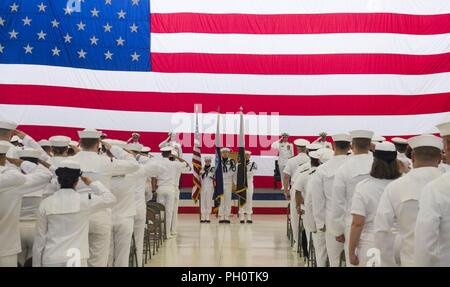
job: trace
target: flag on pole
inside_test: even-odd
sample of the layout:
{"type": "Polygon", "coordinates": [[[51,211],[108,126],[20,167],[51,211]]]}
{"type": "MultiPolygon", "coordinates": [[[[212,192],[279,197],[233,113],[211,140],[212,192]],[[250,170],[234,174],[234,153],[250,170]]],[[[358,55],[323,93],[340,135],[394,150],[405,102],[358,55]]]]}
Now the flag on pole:
{"type": "Polygon", "coordinates": [[[237,176],[236,189],[235,193],[237,194],[239,201],[239,208],[243,208],[246,204],[247,192],[247,169],[245,155],[245,146],[244,129],[243,110],[241,106],[240,117],[240,126],[238,152],[238,163],[237,176]]]}
{"type": "Polygon", "coordinates": [[[216,145],[215,168],[215,182],[213,198],[214,198],[214,202],[213,213],[217,213],[218,209],[221,204],[221,199],[223,196],[224,189],[223,184],[223,173],[222,166],[221,153],[220,148],[221,150],[220,132],[219,127],[220,129],[220,114],[219,112],[217,120],[216,141],[216,145]]]}
{"type": "Polygon", "coordinates": [[[198,111],[196,106],[196,111],[195,117],[196,115],[196,121],[194,142],[192,162],[193,166],[193,180],[192,199],[193,199],[195,203],[197,203],[200,197],[201,187],[201,181],[200,177],[201,167],[201,160],[200,141],[200,137],[198,123],[198,111]]]}

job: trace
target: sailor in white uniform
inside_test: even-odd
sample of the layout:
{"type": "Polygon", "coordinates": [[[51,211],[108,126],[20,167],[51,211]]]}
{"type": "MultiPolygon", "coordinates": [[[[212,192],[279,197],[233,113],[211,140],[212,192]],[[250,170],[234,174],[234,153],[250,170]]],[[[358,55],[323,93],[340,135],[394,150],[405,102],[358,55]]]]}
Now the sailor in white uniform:
{"type": "Polygon", "coordinates": [[[43,200],[39,208],[37,216],[37,221],[36,236],[33,251],[33,267],[86,267],[89,256],[89,242],[88,238],[89,228],[89,222],[92,215],[104,209],[111,207],[115,202],[115,198],[107,188],[99,181],[93,181],[89,178],[85,177],[81,177],[80,165],[76,162],[72,161],[62,161],[56,171],[59,183],[61,188],[47,198],[43,200]],[[80,177],[84,184],[89,187],[89,192],[77,192],[75,189],[79,181],[80,177]]]}
{"type": "Polygon", "coordinates": [[[373,154],[374,158],[372,167],[370,173],[370,177],[361,181],[356,185],[351,207],[352,221],[349,240],[349,250],[350,264],[362,267],[378,266],[379,262],[371,262],[376,260],[371,260],[374,255],[370,252],[375,248],[374,233],[374,223],[379,201],[383,193],[386,186],[394,180],[400,177],[401,173],[396,159],[398,154],[393,143],[387,142],[376,143],[373,154]]]}
{"type": "Polygon", "coordinates": [[[352,139],[352,147],[353,153],[337,171],[334,178],[331,205],[331,214],[330,231],[335,235],[337,242],[344,242],[344,247],[346,258],[346,264],[350,267],[349,249],[348,251],[350,227],[352,218],[350,212],[354,191],[356,184],[369,177],[373,161],[373,156],[369,151],[372,144],[371,140],[373,135],[373,131],[363,130],[356,130],[349,132],[352,139]]]}
{"type": "MultiPolygon", "coordinates": [[[[80,140],[81,151],[68,159],[78,162],[84,175],[88,176],[94,180],[100,180],[109,190],[111,187],[111,176],[123,176],[134,172],[139,169],[139,163],[135,161],[117,159],[123,155],[124,150],[117,146],[112,146],[106,143],[103,144],[115,158],[108,158],[107,156],[98,154],[100,143],[100,137],[102,133],[94,129],[86,129],[78,132],[80,140]]],[[[89,223],[89,247],[90,255],[88,261],[89,267],[106,267],[108,262],[110,247],[112,225],[111,208],[107,208],[91,215],[91,219],[89,223]]],[[[83,188],[84,192],[89,192],[89,188],[80,183],[79,188],[83,188]]]]}
{"type": "Polygon", "coordinates": [[[347,155],[350,148],[351,138],[349,134],[337,134],[332,136],[334,152],[334,156],[332,157],[317,168],[315,175],[311,180],[311,189],[314,220],[318,231],[325,232],[326,248],[329,260],[330,267],[339,267],[340,257],[344,247],[343,243],[336,241],[335,237],[327,227],[331,225],[331,202],[332,196],[334,175],[342,164],[347,160],[347,155]]]}
{"type": "Polygon", "coordinates": [[[52,155],[53,157],[52,151],[51,144],[49,140],[43,139],[39,141],[38,142],[38,143],[41,147],[47,154],[47,155],[51,157],[52,155]]]}
{"type": "Polygon", "coordinates": [[[211,156],[204,157],[205,163],[201,171],[201,189],[200,200],[201,216],[200,223],[210,223],[210,215],[213,205],[214,183],[215,167],[211,166],[212,160],[211,156]]]}
{"type": "Polygon", "coordinates": [[[0,267],[17,267],[18,255],[21,251],[21,244],[19,222],[20,209],[23,195],[35,192],[42,189],[49,183],[52,176],[51,172],[44,167],[30,162],[6,157],[6,155],[12,146],[9,141],[0,141],[0,243],[0,267]]]}
{"type": "Polygon", "coordinates": [[[271,144],[271,148],[274,149],[278,150],[278,156],[277,160],[280,174],[280,178],[282,183],[282,191],[284,188],[283,172],[286,166],[288,160],[294,156],[294,149],[292,143],[288,142],[289,135],[287,133],[283,133],[280,139],[271,144]]]}
{"type": "MultiPolygon", "coordinates": [[[[415,232],[415,262],[416,266],[423,266],[432,267],[443,266],[450,267],[450,174],[448,172],[426,185],[419,200],[419,212],[417,218],[415,232]]],[[[450,162],[450,121],[437,126],[443,139],[443,143],[447,162],[450,162]]]]}
{"type": "Polygon", "coordinates": [[[245,156],[247,168],[247,185],[246,198],[246,202],[244,207],[239,209],[239,215],[240,223],[253,223],[252,217],[253,211],[253,201],[254,187],[253,178],[257,170],[257,166],[255,162],[251,160],[251,151],[245,151],[245,156]]]}
{"type": "MultiPolygon", "coordinates": [[[[310,160],[307,154],[307,150],[306,146],[310,144],[308,140],[302,139],[295,139],[294,144],[297,148],[298,155],[289,159],[283,172],[284,188],[284,192],[286,199],[290,200],[290,212],[291,224],[293,235],[294,241],[298,243],[298,235],[299,215],[297,209],[297,205],[295,193],[296,193],[295,189],[292,187],[294,183],[297,174],[309,168],[310,164],[310,160]]],[[[294,243],[294,249],[298,245],[294,243]]]]}
{"type": "Polygon", "coordinates": [[[397,159],[401,161],[404,167],[405,171],[405,173],[410,172],[408,171],[412,169],[412,164],[411,159],[410,159],[406,156],[406,152],[408,147],[408,143],[407,140],[399,137],[395,137],[390,140],[395,144],[398,154],[397,159]]]}
{"type": "Polygon", "coordinates": [[[223,196],[221,200],[218,212],[219,219],[219,223],[224,223],[228,224],[231,222],[230,219],[231,211],[232,195],[233,183],[236,179],[237,166],[235,161],[229,158],[230,149],[225,147],[221,149],[222,164],[223,180],[223,196]]]}
{"type": "Polygon", "coordinates": [[[49,138],[49,141],[51,145],[52,153],[53,156],[49,158],[48,162],[52,165],[54,166],[58,166],[58,165],[61,161],[66,160],[69,155],[68,156],[68,151],[71,140],[70,137],[64,136],[53,136],[49,138]]]}
{"type": "Polygon", "coordinates": [[[159,148],[167,147],[171,147],[173,151],[174,154],[178,157],[183,158],[182,144],[177,141],[177,134],[172,132],[171,131],[168,135],[168,138],[159,144],[159,148]]]}
{"type": "Polygon", "coordinates": [[[320,144],[321,146],[321,148],[326,148],[330,149],[332,148],[332,144],[331,143],[327,141],[327,134],[326,132],[322,132],[317,139],[312,142],[312,143],[316,144],[320,144]]]}
{"type": "Polygon", "coordinates": [[[408,267],[414,266],[414,241],[415,235],[414,231],[419,207],[418,201],[425,185],[442,175],[441,171],[437,167],[441,159],[442,141],[439,137],[428,135],[423,135],[410,138],[407,142],[413,150],[412,155],[412,159],[413,169],[407,174],[388,185],[380,200],[375,220],[375,239],[376,247],[380,250],[381,262],[382,267],[398,266],[395,260],[395,238],[399,235],[400,243],[400,265],[408,267]]]}

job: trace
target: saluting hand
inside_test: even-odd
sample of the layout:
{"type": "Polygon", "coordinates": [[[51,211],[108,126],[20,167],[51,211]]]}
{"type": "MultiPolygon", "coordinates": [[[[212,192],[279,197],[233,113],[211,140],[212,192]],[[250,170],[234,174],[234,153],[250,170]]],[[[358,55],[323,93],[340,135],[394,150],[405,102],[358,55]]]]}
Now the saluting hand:
{"type": "Polygon", "coordinates": [[[6,159],[12,164],[18,167],[20,167],[23,162],[23,160],[14,158],[11,158],[7,157],[6,159]]]}
{"type": "Polygon", "coordinates": [[[91,178],[85,176],[81,176],[82,181],[87,185],[88,185],[88,186],[92,184],[92,182],[93,182],[91,178]]]}
{"type": "Polygon", "coordinates": [[[22,131],[16,129],[14,132],[15,136],[16,135],[23,140],[26,136],[27,134],[22,131]]]}
{"type": "Polygon", "coordinates": [[[101,141],[102,145],[108,150],[111,150],[112,146],[112,145],[104,141],[101,141]]]}

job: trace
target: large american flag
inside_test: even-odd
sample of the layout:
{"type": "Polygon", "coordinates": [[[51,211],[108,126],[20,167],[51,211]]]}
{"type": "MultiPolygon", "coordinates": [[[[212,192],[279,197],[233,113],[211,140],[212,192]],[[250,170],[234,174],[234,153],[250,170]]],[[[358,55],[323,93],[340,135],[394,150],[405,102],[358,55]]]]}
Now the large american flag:
{"type": "MultiPolygon", "coordinates": [[[[267,150],[270,143],[262,143],[255,135],[277,135],[282,131],[297,137],[314,137],[324,130],[330,134],[356,128],[367,128],[387,137],[435,132],[434,125],[449,118],[450,101],[450,1],[434,0],[150,0],[1,0],[0,5],[0,115],[19,122],[23,129],[38,139],[61,133],[76,137],[75,130],[85,127],[94,127],[106,131],[110,137],[129,138],[129,131],[139,131],[142,141],[155,149],[169,131],[186,132],[193,139],[194,125],[180,125],[176,119],[193,117],[194,103],[202,103],[203,112],[215,111],[219,105],[223,113],[238,111],[240,106],[256,114],[245,116],[258,122],[270,122],[275,116],[264,116],[259,113],[279,112],[275,128],[267,129],[264,124],[255,125],[247,124],[247,141],[260,169],[255,180],[256,187],[272,184],[273,162],[262,150],[267,150]]],[[[203,114],[204,125],[199,128],[204,135],[214,134],[215,115],[203,114]]],[[[222,133],[238,135],[238,125],[223,126],[222,133]]],[[[215,153],[212,145],[202,148],[203,153],[215,153]]],[[[192,147],[184,147],[188,160],[192,153],[192,147]]],[[[238,114],[223,117],[238,121],[238,114]]]]}

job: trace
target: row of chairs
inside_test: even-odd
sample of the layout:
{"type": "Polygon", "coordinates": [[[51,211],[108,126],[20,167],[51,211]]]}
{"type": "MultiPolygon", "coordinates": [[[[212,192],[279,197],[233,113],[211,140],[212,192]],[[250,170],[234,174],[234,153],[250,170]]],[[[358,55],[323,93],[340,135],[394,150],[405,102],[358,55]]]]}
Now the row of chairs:
{"type": "MultiPolygon", "coordinates": [[[[290,246],[293,247],[294,244],[298,244],[296,249],[298,254],[300,258],[304,258],[305,262],[306,262],[308,267],[317,267],[316,255],[313,241],[312,237],[312,233],[309,234],[309,238],[310,242],[308,244],[306,233],[303,225],[303,221],[301,217],[299,218],[298,223],[298,242],[294,242],[293,230],[292,225],[290,210],[290,202],[287,208],[287,230],[286,234],[290,242],[290,246]]],[[[339,266],[341,267],[345,266],[345,255],[343,251],[341,254],[339,266]]],[[[329,266],[329,263],[326,264],[329,266]]]]}
{"type": "MultiPolygon", "coordinates": [[[[165,222],[166,214],[164,205],[153,201],[147,202],[146,219],[146,226],[144,236],[143,260],[142,265],[143,266],[158,252],[163,243],[167,238],[167,228],[165,222]]],[[[135,239],[133,234],[132,240],[132,244],[130,256],[130,262],[129,266],[134,267],[138,266],[137,251],[135,244],[135,239]]]]}

